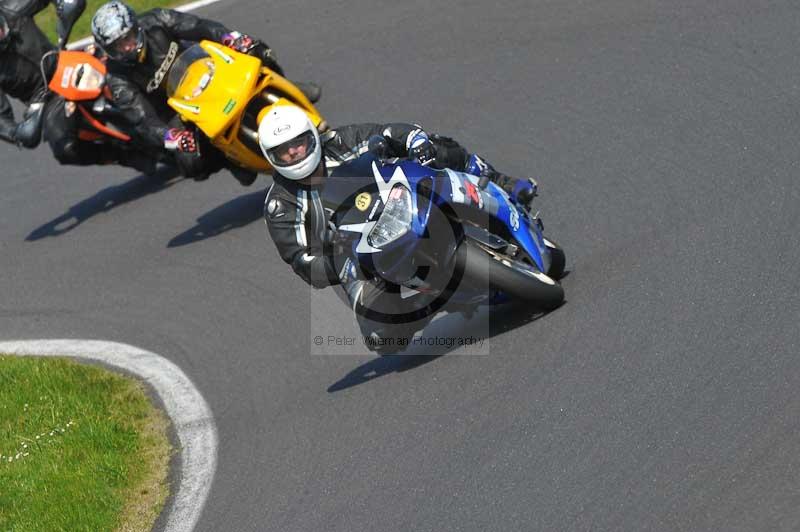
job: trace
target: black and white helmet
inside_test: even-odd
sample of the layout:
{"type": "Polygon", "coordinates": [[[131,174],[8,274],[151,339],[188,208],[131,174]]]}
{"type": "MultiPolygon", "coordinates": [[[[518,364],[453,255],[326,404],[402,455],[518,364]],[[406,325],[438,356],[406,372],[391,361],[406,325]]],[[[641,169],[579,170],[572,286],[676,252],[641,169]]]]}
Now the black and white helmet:
{"type": "Polygon", "coordinates": [[[99,7],[93,18],[91,24],[92,34],[95,42],[112,60],[130,63],[140,62],[143,58],[145,47],[145,34],[140,28],[136,14],[129,6],[118,0],[113,0],[99,7]]]}

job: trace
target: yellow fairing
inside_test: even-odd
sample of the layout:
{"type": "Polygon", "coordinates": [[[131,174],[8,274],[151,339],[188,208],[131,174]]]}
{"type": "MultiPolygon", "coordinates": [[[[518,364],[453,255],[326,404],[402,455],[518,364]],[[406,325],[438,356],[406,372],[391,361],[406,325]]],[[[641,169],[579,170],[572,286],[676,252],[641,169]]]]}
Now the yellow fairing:
{"type": "Polygon", "coordinates": [[[258,145],[257,135],[258,123],[274,105],[297,105],[303,108],[318,127],[324,130],[327,126],[315,108],[298,88],[278,74],[262,66],[260,60],[251,56],[239,53],[212,41],[203,41],[183,53],[173,66],[168,85],[168,105],[179,114],[184,122],[192,122],[230,159],[248,169],[264,172],[272,171],[272,167],[264,157],[258,145]]]}
{"type": "Polygon", "coordinates": [[[246,105],[258,79],[261,66],[261,62],[256,58],[236,52],[219,44],[203,40],[199,45],[209,56],[195,61],[188,67],[179,84],[169,99],[168,104],[186,121],[193,122],[212,140],[233,124],[246,105]],[[201,82],[203,76],[210,76],[204,89],[201,82]]]}

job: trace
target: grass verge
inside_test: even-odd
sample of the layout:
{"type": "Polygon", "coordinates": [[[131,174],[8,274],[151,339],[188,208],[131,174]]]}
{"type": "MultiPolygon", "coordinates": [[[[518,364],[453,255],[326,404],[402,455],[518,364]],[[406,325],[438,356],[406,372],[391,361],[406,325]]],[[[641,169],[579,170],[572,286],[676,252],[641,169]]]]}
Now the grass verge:
{"type": "MultiPolygon", "coordinates": [[[[72,41],[91,35],[91,19],[99,6],[110,0],[87,0],[87,7],[84,13],[76,23],[73,29],[70,40],[72,41]]],[[[58,39],[56,32],[56,16],[55,9],[52,4],[48,8],[38,14],[35,18],[36,23],[53,43],[56,44],[58,39]]],[[[138,13],[143,12],[156,7],[172,7],[187,3],[181,1],[149,0],[124,0],[138,13]]]]}
{"type": "Polygon", "coordinates": [[[171,450],[167,435],[168,422],[161,411],[153,407],[141,383],[97,366],[80,364],[66,359],[6,356],[0,354],[0,531],[51,531],[150,530],[166,499],[168,491],[166,478],[171,450]]]}

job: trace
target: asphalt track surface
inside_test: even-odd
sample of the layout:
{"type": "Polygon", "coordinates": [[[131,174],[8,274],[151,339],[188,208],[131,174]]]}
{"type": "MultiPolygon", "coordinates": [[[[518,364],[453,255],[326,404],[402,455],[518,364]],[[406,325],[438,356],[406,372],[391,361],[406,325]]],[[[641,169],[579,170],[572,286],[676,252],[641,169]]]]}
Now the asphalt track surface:
{"type": "MultiPolygon", "coordinates": [[[[198,530],[439,530],[800,530],[800,362],[798,125],[800,9],[791,1],[463,1],[446,8],[438,2],[298,1],[268,6],[254,0],[234,0],[205,8],[201,13],[268,39],[293,78],[321,80],[326,88],[321,107],[331,123],[414,119],[432,130],[452,134],[509,173],[536,175],[542,184],[541,209],[548,233],[568,251],[567,304],[539,320],[512,311],[493,317],[488,355],[461,357],[456,349],[437,357],[312,356],[312,339],[321,322],[309,323],[313,295],[278,258],[259,215],[268,179],[244,190],[227,175],[202,183],[150,180],[116,168],[59,169],[44,148],[32,154],[3,147],[0,187],[0,338],[97,338],[130,343],[169,357],[194,380],[216,416],[220,439],[218,471],[198,530]]],[[[441,334],[478,331],[482,315],[468,322],[448,317],[441,334]]]]}

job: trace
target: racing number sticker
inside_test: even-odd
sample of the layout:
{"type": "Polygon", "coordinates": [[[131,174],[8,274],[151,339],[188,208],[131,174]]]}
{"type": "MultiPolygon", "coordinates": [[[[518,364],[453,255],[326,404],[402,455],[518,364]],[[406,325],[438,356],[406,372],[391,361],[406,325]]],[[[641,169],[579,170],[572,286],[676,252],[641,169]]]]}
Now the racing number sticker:
{"type": "Polygon", "coordinates": [[[367,210],[372,202],[372,198],[370,194],[366,192],[362,192],[356,197],[355,201],[355,205],[358,210],[363,212],[367,210]]]}

